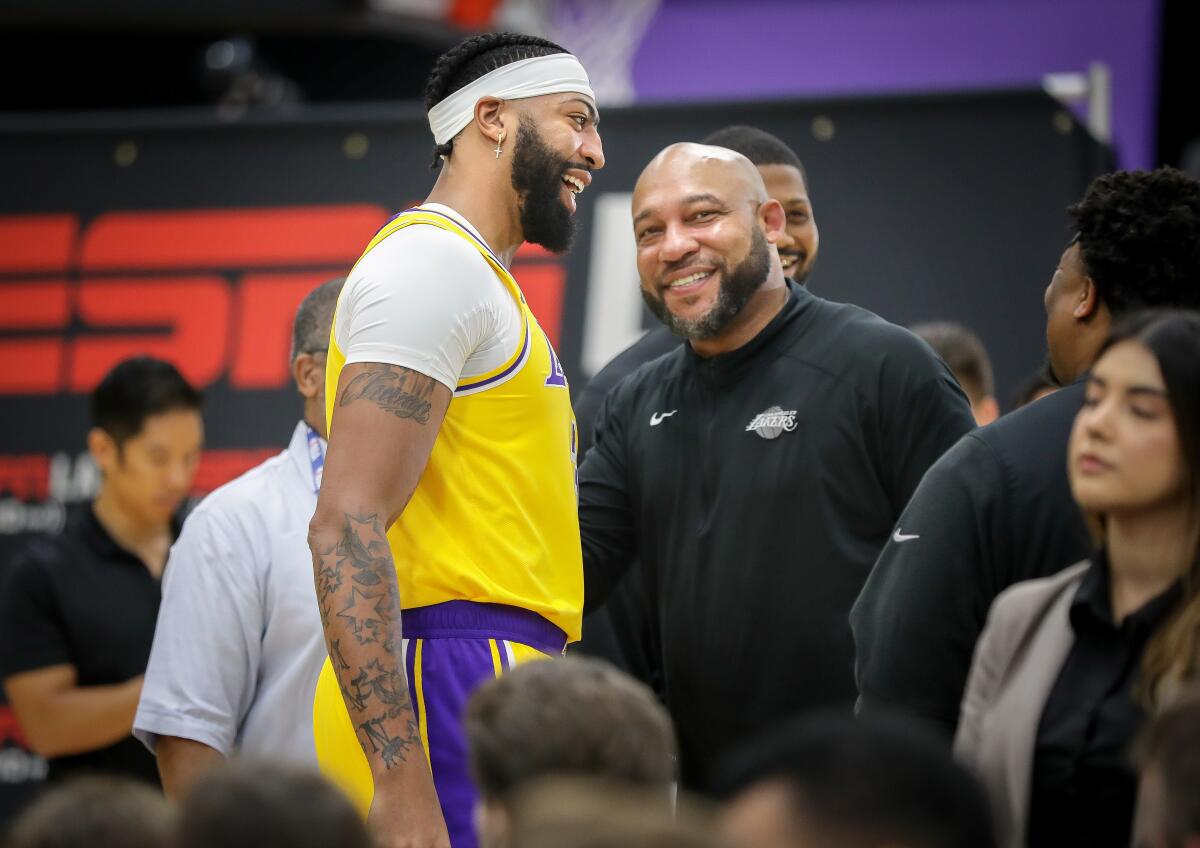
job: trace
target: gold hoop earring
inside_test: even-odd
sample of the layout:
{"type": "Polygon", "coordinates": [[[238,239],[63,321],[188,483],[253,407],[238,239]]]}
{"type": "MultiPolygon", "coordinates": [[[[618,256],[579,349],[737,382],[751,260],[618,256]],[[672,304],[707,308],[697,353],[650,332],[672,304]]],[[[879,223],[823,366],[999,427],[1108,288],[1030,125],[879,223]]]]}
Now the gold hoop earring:
{"type": "Polygon", "coordinates": [[[502,129],[499,134],[496,147],[494,151],[495,153],[495,158],[499,159],[502,152],[502,145],[505,137],[505,133],[502,129]]]}

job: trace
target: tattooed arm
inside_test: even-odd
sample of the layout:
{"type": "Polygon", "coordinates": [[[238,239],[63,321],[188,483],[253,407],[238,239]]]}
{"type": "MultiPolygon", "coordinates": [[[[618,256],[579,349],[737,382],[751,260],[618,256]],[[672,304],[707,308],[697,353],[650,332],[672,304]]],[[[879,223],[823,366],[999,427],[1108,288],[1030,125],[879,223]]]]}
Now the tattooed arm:
{"type": "Polygon", "coordinates": [[[447,387],[429,377],[403,367],[374,363],[349,364],[340,375],[321,490],[309,533],[320,612],[329,655],[356,734],[372,771],[375,787],[370,820],[387,844],[428,848],[449,844],[414,715],[401,653],[401,601],[386,530],[403,512],[425,467],[452,395],[447,387]]]}

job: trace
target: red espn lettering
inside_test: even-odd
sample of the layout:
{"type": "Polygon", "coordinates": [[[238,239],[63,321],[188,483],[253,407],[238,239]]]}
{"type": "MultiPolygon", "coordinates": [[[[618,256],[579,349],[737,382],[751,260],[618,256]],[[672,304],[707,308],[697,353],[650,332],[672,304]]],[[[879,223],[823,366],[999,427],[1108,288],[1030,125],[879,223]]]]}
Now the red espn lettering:
{"type": "Polygon", "coordinates": [[[26,455],[0,455],[0,492],[7,492],[13,496],[25,501],[43,501],[49,496],[49,480],[50,464],[49,457],[44,454],[30,454],[26,455]]]}
{"type": "MultiPolygon", "coordinates": [[[[273,389],[288,384],[291,323],[300,299],[321,281],[346,273],[372,235],[389,217],[383,208],[365,203],[327,206],[107,213],[80,234],[74,215],[0,216],[0,300],[0,357],[12,366],[0,374],[0,395],[90,391],[106,371],[122,359],[140,353],[172,360],[189,380],[202,388],[226,376],[234,390],[273,389]],[[80,252],[83,280],[31,278],[31,274],[70,272],[76,249],[80,252]],[[81,332],[69,332],[74,317],[87,327],[81,332]]],[[[516,254],[513,270],[530,306],[553,345],[559,344],[566,273],[560,260],[539,247],[525,244],[516,254]]]]}

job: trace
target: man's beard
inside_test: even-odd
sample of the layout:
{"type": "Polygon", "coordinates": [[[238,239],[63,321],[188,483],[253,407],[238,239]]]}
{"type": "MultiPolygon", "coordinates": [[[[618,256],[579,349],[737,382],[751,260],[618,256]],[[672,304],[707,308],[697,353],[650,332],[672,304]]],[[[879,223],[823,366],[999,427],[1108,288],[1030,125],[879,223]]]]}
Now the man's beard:
{"type": "Polygon", "coordinates": [[[750,249],[745,259],[731,269],[723,262],[713,271],[721,275],[720,291],[712,308],[699,319],[689,320],[678,317],[669,310],[662,295],[641,286],[643,299],[650,311],[674,334],[690,340],[707,340],[715,337],[728,327],[753,295],[765,283],[770,267],[771,254],[769,245],[760,229],[754,226],[750,249]]]}
{"type": "Polygon", "coordinates": [[[519,220],[525,240],[542,246],[553,253],[563,253],[569,248],[574,238],[576,225],[572,214],[562,202],[560,194],[564,187],[563,176],[573,163],[554,153],[543,141],[531,119],[521,117],[512,162],[511,183],[519,198],[519,220]]]}

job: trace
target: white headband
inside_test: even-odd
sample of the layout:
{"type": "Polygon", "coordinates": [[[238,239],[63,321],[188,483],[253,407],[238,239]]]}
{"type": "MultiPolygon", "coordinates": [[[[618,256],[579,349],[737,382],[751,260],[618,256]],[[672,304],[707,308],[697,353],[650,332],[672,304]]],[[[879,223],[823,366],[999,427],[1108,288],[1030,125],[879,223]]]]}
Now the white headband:
{"type": "Polygon", "coordinates": [[[482,97],[494,97],[507,100],[521,99],[556,93],[575,92],[594,97],[586,71],[576,57],[568,53],[558,53],[509,63],[488,73],[451,94],[428,111],[429,124],[438,145],[448,142],[474,119],[475,106],[482,97]]]}

